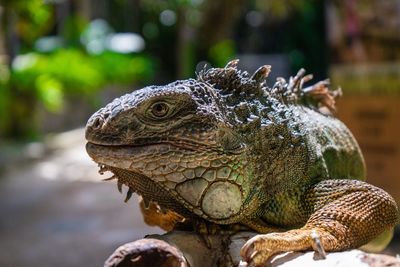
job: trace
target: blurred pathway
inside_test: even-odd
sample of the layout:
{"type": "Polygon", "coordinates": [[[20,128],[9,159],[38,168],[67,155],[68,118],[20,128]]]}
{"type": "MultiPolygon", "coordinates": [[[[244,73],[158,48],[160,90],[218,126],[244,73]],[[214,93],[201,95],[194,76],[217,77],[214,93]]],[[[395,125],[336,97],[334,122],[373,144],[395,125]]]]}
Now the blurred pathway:
{"type": "Polygon", "coordinates": [[[99,182],[108,175],[100,176],[97,172],[97,167],[85,153],[84,130],[76,130],[53,137],[50,143],[52,153],[34,163],[26,164],[22,166],[11,166],[7,172],[0,178],[0,266],[14,267],[39,266],[43,267],[52,266],[62,267],[77,266],[102,266],[103,262],[119,245],[142,237],[146,234],[162,232],[157,228],[150,228],[144,224],[134,198],[127,204],[123,203],[124,196],[117,191],[115,182],[99,182]]]}

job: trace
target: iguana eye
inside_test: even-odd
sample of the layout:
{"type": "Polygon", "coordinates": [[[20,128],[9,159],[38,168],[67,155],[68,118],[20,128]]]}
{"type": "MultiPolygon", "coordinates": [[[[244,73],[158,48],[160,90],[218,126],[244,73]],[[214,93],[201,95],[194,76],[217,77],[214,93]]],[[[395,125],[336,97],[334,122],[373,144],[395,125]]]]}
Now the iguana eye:
{"type": "Polygon", "coordinates": [[[155,103],[150,107],[150,111],[153,116],[157,118],[162,118],[166,117],[169,113],[170,109],[169,105],[167,103],[163,102],[160,101],[155,103]]]}

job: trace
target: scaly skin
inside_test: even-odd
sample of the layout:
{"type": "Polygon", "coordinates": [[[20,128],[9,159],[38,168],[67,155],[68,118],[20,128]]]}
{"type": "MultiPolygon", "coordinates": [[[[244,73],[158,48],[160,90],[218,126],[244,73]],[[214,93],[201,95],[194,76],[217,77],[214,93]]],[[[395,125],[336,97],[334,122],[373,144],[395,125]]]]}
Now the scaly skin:
{"type": "Polygon", "coordinates": [[[217,225],[223,229],[235,229],[242,224],[261,233],[249,240],[242,249],[241,254],[246,261],[254,265],[262,265],[278,252],[316,249],[319,242],[326,251],[336,251],[359,247],[395,225],[398,220],[398,209],[392,197],[382,190],[362,181],[366,176],[363,158],[357,143],[347,127],[331,115],[334,111],[334,98],[340,92],[328,90],[326,80],[304,89],[303,84],[311,79],[310,75],[304,76],[304,69],[287,82],[280,77],[271,89],[264,83],[271,67],[263,66],[251,76],[236,69],[237,61],[233,60],[224,68],[213,68],[201,72],[196,79],[177,81],[168,85],[147,87],[118,98],[97,112],[89,119],[86,130],[87,150],[95,162],[99,163],[101,170],[113,172],[120,188],[123,184],[129,187],[127,200],[134,191],[143,197],[142,209],[146,221],[169,230],[190,222],[199,227],[205,223],[217,225]]]}

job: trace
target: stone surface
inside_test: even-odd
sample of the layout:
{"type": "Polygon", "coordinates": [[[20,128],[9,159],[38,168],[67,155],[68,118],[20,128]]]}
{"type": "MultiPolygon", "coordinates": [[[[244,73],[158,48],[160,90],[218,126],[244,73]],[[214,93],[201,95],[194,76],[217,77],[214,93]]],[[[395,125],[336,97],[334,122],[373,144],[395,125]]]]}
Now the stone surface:
{"type": "MultiPolygon", "coordinates": [[[[105,266],[110,267],[129,267],[146,266],[145,263],[148,254],[154,253],[158,249],[159,255],[164,255],[174,250],[175,259],[179,259],[183,256],[187,261],[191,267],[210,266],[226,267],[231,266],[235,266],[244,267],[249,265],[241,260],[240,249],[246,240],[256,234],[252,232],[243,232],[236,234],[231,237],[212,236],[208,237],[208,247],[202,238],[195,234],[190,232],[175,231],[162,235],[153,235],[145,239],[138,240],[120,247],[110,257],[105,266]],[[137,260],[127,265],[121,265],[126,262],[126,258],[132,258],[133,254],[137,260]],[[118,264],[115,264],[115,259],[117,259],[118,264]]],[[[327,253],[325,260],[317,253],[312,251],[306,252],[291,252],[280,254],[272,258],[268,265],[270,267],[296,267],[300,266],[315,267],[383,267],[387,266],[396,267],[400,267],[400,258],[395,257],[382,254],[377,254],[367,253],[357,249],[348,251],[327,253]]],[[[152,257],[158,258],[156,254],[152,257]]],[[[187,263],[183,260],[179,262],[187,263]]],[[[161,262],[156,266],[161,266],[161,262]]],[[[165,266],[174,266],[166,264],[165,266]]]]}

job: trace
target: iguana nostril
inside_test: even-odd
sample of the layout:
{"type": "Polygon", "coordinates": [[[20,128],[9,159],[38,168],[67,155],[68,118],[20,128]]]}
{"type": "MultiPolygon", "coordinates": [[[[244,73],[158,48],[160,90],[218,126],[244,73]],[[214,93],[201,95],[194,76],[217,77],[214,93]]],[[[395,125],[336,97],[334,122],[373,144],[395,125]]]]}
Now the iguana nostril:
{"type": "Polygon", "coordinates": [[[92,127],[96,129],[101,128],[102,124],[103,124],[103,120],[100,118],[98,117],[93,121],[92,126],[92,127]]]}

